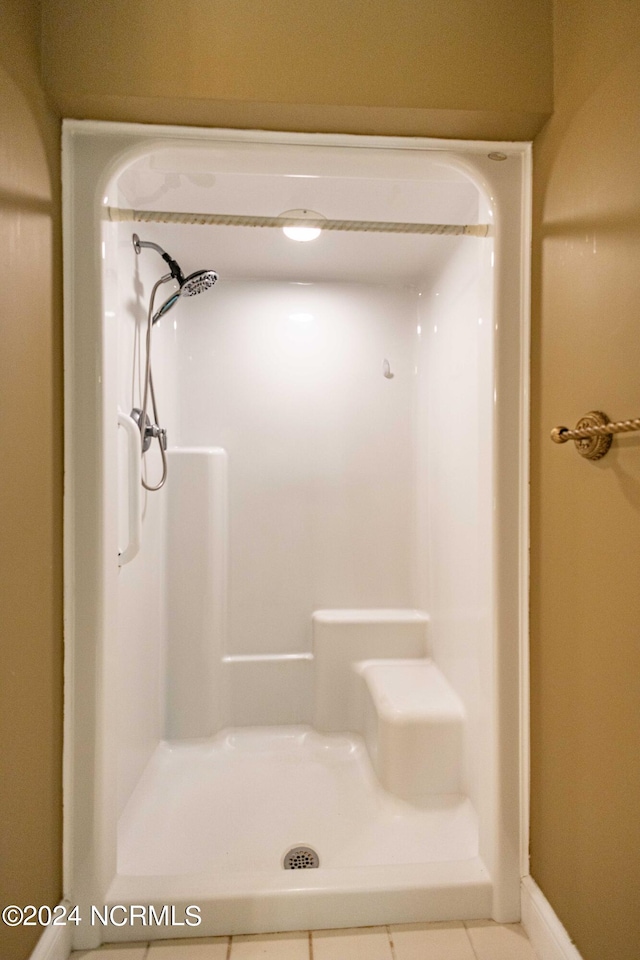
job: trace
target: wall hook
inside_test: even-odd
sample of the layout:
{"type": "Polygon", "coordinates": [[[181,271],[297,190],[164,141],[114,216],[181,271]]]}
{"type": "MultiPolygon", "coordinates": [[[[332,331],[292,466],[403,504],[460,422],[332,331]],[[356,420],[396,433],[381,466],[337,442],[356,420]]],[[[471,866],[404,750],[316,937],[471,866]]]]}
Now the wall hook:
{"type": "Polygon", "coordinates": [[[389,360],[385,358],[383,362],[383,376],[388,379],[393,379],[394,375],[391,371],[389,360]]]}

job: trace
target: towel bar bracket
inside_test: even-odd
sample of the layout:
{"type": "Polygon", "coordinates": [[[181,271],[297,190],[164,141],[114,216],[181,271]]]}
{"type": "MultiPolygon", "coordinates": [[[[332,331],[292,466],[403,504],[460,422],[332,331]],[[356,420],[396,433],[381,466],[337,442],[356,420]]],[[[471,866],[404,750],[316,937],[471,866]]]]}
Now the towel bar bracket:
{"type": "Polygon", "coordinates": [[[605,413],[599,411],[591,411],[580,419],[573,430],[563,426],[554,428],[551,432],[551,439],[559,445],[573,439],[580,455],[591,460],[598,460],[608,452],[614,435],[618,433],[634,432],[640,430],[640,418],[611,422],[605,413]]]}
{"type": "Polygon", "coordinates": [[[579,454],[589,460],[598,460],[605,456],[611,446],[613,434],[605,429],[611,425],[608,416],[600,411],[590,411],[578,421],[574,430],[570,430],[565,427],[555,427],[551,433],[551,439],[558,443],[564,443],[571,439],[575,441],[576,448],[579,454]]]}

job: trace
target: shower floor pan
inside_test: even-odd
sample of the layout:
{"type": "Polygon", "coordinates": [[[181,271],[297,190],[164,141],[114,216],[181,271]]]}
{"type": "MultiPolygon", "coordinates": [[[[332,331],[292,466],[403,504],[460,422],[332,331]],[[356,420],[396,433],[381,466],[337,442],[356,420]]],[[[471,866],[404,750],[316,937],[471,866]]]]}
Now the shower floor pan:
{"type": "MultiPolygon", "coordinates": [[[[110,904],[145,903],[201,906],[202,924],[196,929],[172,930],[171,935],[198,936],[419,920],[489,917],[491,910],[491,884],[479,856],[476,814],[466,796],[437,794],[417,806],[394,797],[379,786],[361,737],[348,735],[321,735],[307,727],[229,728],[210,740],[160,743],[120,819],[118,834],[118,872],[108,896],[110,904]],[[284,855],[294,846],[312,847],[320,857],[318,869],[284,870],[284,855]]],[[[167,936],[167,930],[147,928],[144,937],[167,936]]]]}

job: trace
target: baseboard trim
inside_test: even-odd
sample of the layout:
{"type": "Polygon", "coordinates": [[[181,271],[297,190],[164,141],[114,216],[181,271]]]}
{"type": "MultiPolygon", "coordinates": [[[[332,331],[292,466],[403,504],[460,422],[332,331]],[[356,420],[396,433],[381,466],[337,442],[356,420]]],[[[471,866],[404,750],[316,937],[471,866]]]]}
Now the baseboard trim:
{"type": "Polygon", "coordinates": [[[540,960],[582,960],[581,956],[550,904],[531,876],[523,878],[521,885],[521,921],[536,954],[540,960]]]}
{"type": "MultiPolygon", "coordinates": [[[[64,926],[49,926],[45,928],[31,955],[29,960],[68,960],[71,952],[72,940],[72,926],[68,924],[64,926]]],[[[61,904],[68,909],[70,905],[63,900],[61,904]]]]}

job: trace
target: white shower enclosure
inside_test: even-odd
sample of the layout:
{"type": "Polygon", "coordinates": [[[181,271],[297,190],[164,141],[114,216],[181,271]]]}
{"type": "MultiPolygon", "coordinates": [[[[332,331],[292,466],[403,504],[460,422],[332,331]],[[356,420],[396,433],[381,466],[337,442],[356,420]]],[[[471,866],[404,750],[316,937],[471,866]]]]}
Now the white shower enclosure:
{"type": "MultiPolygon", "coordinates": [[[[526,542],[529,145],[152,127],[69,121],[64,128],[66,327],[66,607],[65,894],[85,918],[74,933],[79,948],[101,942],[469,918],[518,919],[521,871],[526,873],[526,542]],[[211,291],[178,301],[153,329],[152,352],[160,425],[167,430],[168,481],[160,491],[145,493],[138,484],[140,446],[128,416],[139,403],[150,288],[168,269],[154,249],[133,250],[132,233],[167,250],[187,274],[208,267],[220,276],[211,291]],[[350,224],[307,243],[290,240],[279,227],[162,222],[165,212],[273,218],[297,208],[350,224]],[[117,907],[120,920],[132,907],[173,907],[174,922],[88,923],[91,904],[117,907]],[[487,225],[470,236],[415,233],[397,224],[487,225]],[[199,926],[184,923],[186,907],[197,907],[199,926]]],[[[160,476],[156,443],[143,467],[151,484],[160,476]]]]}

